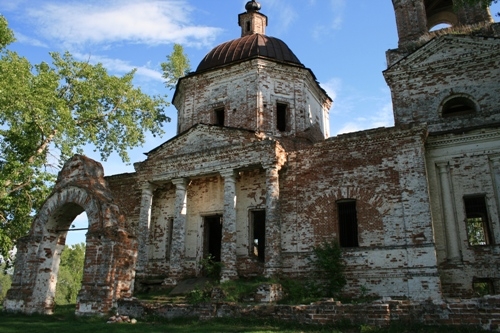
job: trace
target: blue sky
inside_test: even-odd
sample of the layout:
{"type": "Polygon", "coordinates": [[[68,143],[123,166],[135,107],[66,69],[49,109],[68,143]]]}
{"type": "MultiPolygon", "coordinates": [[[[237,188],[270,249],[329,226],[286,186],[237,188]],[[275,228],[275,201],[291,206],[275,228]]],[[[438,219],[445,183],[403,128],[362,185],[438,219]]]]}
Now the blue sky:
{"type": "MultiPolygon", "coordinates": [[[[50,60],[48,53],[52,51],[70,51],[78,60],[87,60],[93,63],[100,62],[112,73],[118,76],[137,68],[135,84],[148,94],[167,95],[169,101],[174,93],[163,86],[160,65],[172,51],[173,43],[183,44],[194,71],[205,54],[218,44],[240,37],[240,29],[237,23],[238,14],[244,12],[245,0],[87,0],[83,1],[63,0],[11,0],[0,2],[0,13],[6,18],[18,41],[8,48],[26,57],[33,63],[50,60]]],[[[381,73],[386,67],[385,51],[397,47],[397,33],[391,0],[261,0],[263,14],[268,15],[267,35],[279,38],[286,42],[302,63],[312,69],[320,83],[334,101],[330,114],[330,131],[331,135],[384,126],[393,126],[393,120],[390,93],[381,73]]],[[[144,146],[130,150],[131,162],[144,160],[144,154],[176,134],[176,109],[170,106],[168,113],[173,122],[164,125],[165,135],[160,138],[150,138],[144,146]]],[[[113,156],[103,164],[106,175],[133,171],[133,165],[124,165],[117,156],[113,156]]],[[[87,155],[99,161],[99,155],[89,149],[87,155]]],[[[500,12],[500,3],[491,8],[493,13],[500,12]]]]}

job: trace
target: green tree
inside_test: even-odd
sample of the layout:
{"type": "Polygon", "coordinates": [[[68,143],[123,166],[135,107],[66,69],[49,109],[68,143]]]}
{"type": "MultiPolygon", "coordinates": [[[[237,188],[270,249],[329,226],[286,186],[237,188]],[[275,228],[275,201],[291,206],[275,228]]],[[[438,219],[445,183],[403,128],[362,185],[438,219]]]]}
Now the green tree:
{"type": "MultiPolygon", "coordinates": [[[[479,5],[483,8],[487,8],[491,6],[492,4],[496,3],[500,0],[455,0],[454,3],[457,6],[463,7],[464,6],[470,6],[479,5]]],[[[500,13],[496,13],[497,16],[500,16],[500,13]]]]}
{"type": "Polygon", "coordinates": [[[5,298],[7,292],[10,288],[11,284],[11,277],[8,273],[6,269],[7,268],[5,263],[1,263],[3,264],[0,264],[0,304],[2,303],[4,298],[5,298]]]}
{"type": "Polygon", "coordinates": [[[61,255],[61,259],[59,267],[58,280],[56,288],[56,294],[55,298],[56,304],[62,305],[65,304],[75,304],[77,296],[81,286],[83,275],[85,252],[85,244],[83,243],[65,247],[61,255]]]}
{"type": "Polygon", "coordinates": [[[186,75],[190,72],[190,63],[188,58],[184,51],[183,47],[178,44],[174,44],[173,50],[171,54],[167,56],[167,62],[162,63],[161,65],[163,72],[163,77],[166,81],[165,82],[166,86],[171,89],[174,89],[179,79],[180,78],[186,75]]]}
{"type": "Polygon", "coordinates": [[[498,2],[498,0],[455,0],[454,3],[455,4],[460,6],[469,5],[475,5],[479,4],[480,5],[484,8],[487,8],[493,4],[498,2]]]}
{"type": "MultiPolygon", "coordinates": [[[[102,160],[106,160],[112,153],[117,153],[125,163],[129,161],[127,149],[143,145],[147,131],[157,136],[163,133],[162,124],[171,120],[164,113],[169,105],[164,96],[148,96],[133,85],[134,70],[121,77],[110,75],[101,64],[92,65],[88,62],[75,60],[70,53],[50,53],[53,62],[33,65],[25,58],[6,48],[15,38],[8,26],[6,19],[0,15],[0,245],[0,254],[6,255],[16,240],[28,232],[33,215],[47,197],[55,177],[55,173],[66,159],[76,153],[83,153],[83,147],[90,144],[101,154],[102,160]]],[[[174,52],[169,61],[185,65],[189,63],[183,60],[174,47],[174,52]]],[[[161,65],[167,70],[176,69],[176,65],[167,63],[161,65]]],[[[167,77],[171,79],[180,72],[175,71],[167,77]]]]}

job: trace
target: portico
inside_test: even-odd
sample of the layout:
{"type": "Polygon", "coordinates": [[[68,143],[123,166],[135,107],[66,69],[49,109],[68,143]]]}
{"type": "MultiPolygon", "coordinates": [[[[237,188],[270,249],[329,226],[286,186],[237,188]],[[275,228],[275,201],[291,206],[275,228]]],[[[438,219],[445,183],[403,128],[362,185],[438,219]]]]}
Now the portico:
{"type": "Polygon", "coordinates": [[[219,249],[222,266],[221,281],[237,279],[239,263],[253,261],[255,266],[260,266],[265,276],[273,276],[279,272],[280,262],[279,213],[279,172],[286,160],[285,150],[276,141],[266,138],[259,138],[253,133],[233,129],[231,135],[246,136],[249,140],[240,144],[169,156],[168,160],[163,159],[163,152],[171,149],[180,140],[194,141],[191,149],[196,149],[195,137],[207,140],[213,136],[228,136],[227,130],[208,125],[199,125],[149,154],[147,160],[136,165],[136,169],[144,184],[140,210],[140,225],[138,271],[148,274],[148,264],[152,253],[148,247],[158,241],[158,230],[162,230],[161,236],[170,240],[169,251],[164,251],[163,259],[168,269],[167,275],[173,282],[187,275],[197,275],[201,274],[199,264],[200,260],[208,255],[209,227],[205,222],[209,218],[218,217],[221,224],[219,249]],[[252,256],[252,235],[250,235],[251,211],[255,209],[265,210],[266,240],[265,257],[264,264],[252,256]],[[172,217],[173,221],[171,230],[164,224],[169,218],[158,218],[163,215],[172,217]],[[223,156],[224,163],[220,163],[223,156]]]}

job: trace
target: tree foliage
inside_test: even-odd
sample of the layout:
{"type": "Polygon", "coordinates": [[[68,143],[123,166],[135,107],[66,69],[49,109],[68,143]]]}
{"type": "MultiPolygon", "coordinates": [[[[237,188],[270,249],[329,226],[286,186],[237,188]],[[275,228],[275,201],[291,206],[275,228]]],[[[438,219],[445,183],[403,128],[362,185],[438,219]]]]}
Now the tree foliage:
{"type": "Polygon", "coordinates": [[[325,282],[324,293],[325,291],[325,296],[329,297],[338,295],[347,282],[344,274],[345,268],[345,264],[342,258],[342,251],[337,241],[332,241],[330,242],[324,242],[313,249],[315,257],[313,261],[318,270],[318,277],[325,282]]]}
{"type": "MultiPolygon", "coordinates": [[[[483,8],[485,9],[489,7],[493,4],[498,2],[500,0],[454,0],[454,5],[461,7],[468,6],[472,6],[479,5],[483,8]]],[[[500,13],[496,13],[497,16],[500,16],[500,13]]]]}
{"type": "Polygon", "coordinates": [[[81,288],[83,273],[85,254],[85,244],[83,243],[65,247],[61,255],[61,259],[59,269],[55,300],[56,304],[62,305],[67,304],[75,304],[78,293],[81,288]]]}
{"type": "MultiPolygon", "coordinates": [[[[163,96],[149,96],[133,85],[134,70],[120,77],[109,74],[102,64],[92,64],[88,61],[78,61],[69,53],[50,53],[52,59],[51,63],[44,62],[33,65],[25,58],[7,49],[8,44],[14,41],[14,36],[4,17],[0,16],[0,245],[0,254],[6,254],[12,247],[16,239],[27,233],[33,215],[47,197],[55,177],[55,173],[68,157],[76,153],[82,153],[90,146],[100,153],[102,160],[106,160],[112,153],[117,153],[125,162],[130,161],[126,150],[142,145],[145,141],[147,131],[157,136],[163,133],[162,124],[171,120],[165,113],[168,103],[163,96]]],[[[162,67],[173,72],[163,76],[172,81],[179,72],[174,62],[186,70],[187,60],[183,60],[184,55],[180,46],[168,59],[174,64],[164,63],[162,67]]]]}
{"type": "Polygon", "coordinates": [[[454,3],[455,4],[461,6],[468,6],[479,5],[484,8],[487,8],[493,4],[498,2],[498,0],[455,0],[454,3]]]}
{"type": "Polygon", "coordinates": [[[171,89],[174,89],[177,83],[178,79],[186,75],[190,72],[190,63],[188,58],[184,51],[183,47],[178,44],[174,44],[173,50],[171,54],[167,56],[167,62],[162,63],[161,65],[163,72],[163,77],[166,81],[165,82],[166,86],[171,89]]]}

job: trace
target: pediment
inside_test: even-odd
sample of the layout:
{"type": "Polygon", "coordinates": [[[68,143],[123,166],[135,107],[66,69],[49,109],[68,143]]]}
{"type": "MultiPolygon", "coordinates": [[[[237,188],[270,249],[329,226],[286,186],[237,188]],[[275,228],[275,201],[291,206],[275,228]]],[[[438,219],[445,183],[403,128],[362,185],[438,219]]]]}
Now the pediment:
{"type": "Polygon", "coordinates": [[[150,182],[159,183],[169,182],[174,179],[183,178],[189,178],[217,174],[224,170],[239,170],[253,168],[260,168],[270,165],[282,166],[286,161],[286,152],[279,142],[264,135],[247,130],[209,125],[198,124],[147,153],[147,160],[134,164],[139,177],[150,182]]]}
{"type": "Polygon", "coordinates": [[[229,147],[242,146],[246,144],[261,140],[258,134],[254,132],[246,130],[211,125],[199,124],[169,140],[151,151],[147,153],[148,159],[167,158],[171,158],[182,155],[202,153],[211,150],[224,147],[229,147]]]}
{"type": "Polygon", "coordinates": [[[449,66],[451,64],[456,67],[462,64],[463,66],[474,65],[475,61],[482,58],[498,58],[500,54],[500,38],[457,35],[444,35],[435,38],[421,47],[416,51],[402,59],[387,70],[386,74],[396,73],[401,71],[405,72],[440,68],[449,66]]]}

